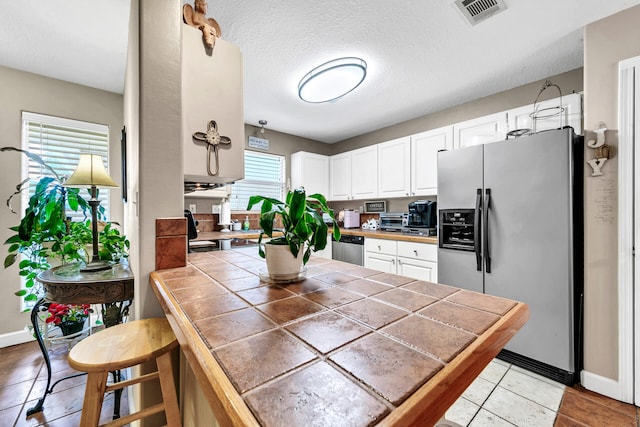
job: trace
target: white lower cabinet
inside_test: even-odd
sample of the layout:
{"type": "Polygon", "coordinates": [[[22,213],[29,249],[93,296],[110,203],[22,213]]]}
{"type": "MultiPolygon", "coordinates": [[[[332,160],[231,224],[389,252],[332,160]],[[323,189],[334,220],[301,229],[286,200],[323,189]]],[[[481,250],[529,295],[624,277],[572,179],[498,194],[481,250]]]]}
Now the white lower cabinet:
{"type": "Polygon", "coordinates": [[[397,274],[420,280],[435,282],[437,281],[437,246],[433,244],[398,241],[365,237],[365,267],[383,272],[397,274]]]}

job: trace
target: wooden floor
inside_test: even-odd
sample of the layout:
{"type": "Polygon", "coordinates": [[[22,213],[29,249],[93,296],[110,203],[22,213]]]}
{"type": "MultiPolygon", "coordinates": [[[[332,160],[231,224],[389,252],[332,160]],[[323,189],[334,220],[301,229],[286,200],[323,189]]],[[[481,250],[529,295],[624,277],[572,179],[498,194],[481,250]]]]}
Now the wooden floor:
{"type": "MultiPolygon", "coordinates": [[[[61,381],[46,398],[43,411],[26,418],[26,413],[42,396],[46,386],[46,366],[36,341],[28,343],[4,348],[0,348],[0,427],[11,426],[36,426],[71,427],[79,425],[86,380],[86,375],[61,381]]],[[[67,365],[67,345],[60,345],[53,348],[50,354],[52,367],[52,384],[59,379],[77,373],[67,365]]],[[[105,423],[112,419],[114,398],[112,392],[105,397],[100,423],[105,423]]],[[[121,403],[121,415],[128,415],[127,395],[124,391],[121,403]]]]}
{"type": "MultiPolygon", "coordinates": [[[[0,349],[0,427],[11,426],[36,426],[67,427],[79,425],[80,414],[84,392],[85,376],[61,381],[46,399],[43,411],[26,418],[26,411],[35,404],[38,398],[42,396],[46,383],[46,370],[39,348],[35,342],[0,349]]],[[[619,402],[589,391],[578,385],[566,389],[555,420],[555,426],[631,426],[640,427],[640,410],[635,406],[619,402]]],[[[53,381],[75,373],[66,362],[67,351],[65,346],[53,349],[51,357],[52,363],[53,381]]],[[[113,413],[113,395],[108,395],[103,406],[101,423],[108,421],[113,413]]],[[[122,400],[121,415],[128,414],[126,390],[122,400]]]]}

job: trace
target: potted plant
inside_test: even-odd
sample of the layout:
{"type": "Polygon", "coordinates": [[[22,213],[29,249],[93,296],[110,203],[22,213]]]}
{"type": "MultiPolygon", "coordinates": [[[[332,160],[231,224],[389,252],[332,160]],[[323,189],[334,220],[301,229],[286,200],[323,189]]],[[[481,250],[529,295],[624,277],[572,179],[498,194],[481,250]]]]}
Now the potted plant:
{"type": "MultiPolygon", "coordinates": [[[[308,261],[312,252],[324,249],[327,244],[328,228],[322,217],[322,213],[327,213],[331,218],[335,219],[333,212],[327,205],[325,197],[320,194],[314,194],[307,196],[304,187],[288,192],[284,202],[271,198],[258,195],[250,197],[247,209],[249,210],[255,205],[262,203],[259,223],[261,228],[258,243],[260,256],[266,259],[268,274],[273,279],[291,280],[298,277],[302,268],[308,261]],[[263,234],[271,239],[264,244],[264,250],[262,244],[263,234]],[[282,227],[275,227],[279,215],[282,227]]],[[[340,231],[338,227],[333,227],[333,236],[337,241],[340,237],[340,231]]]]}
{"type": "MultiPolygon", "coordinates": [[[[9,228],[16,233],[4,241],[9,247],[3,266],[7,268],[23,257],[19,262],[19,275],[25,278],[25,289],[17,290],[16,295],[23,297],[25,301],[36,301],[43,293],[36,279],[39,273],[50,268],[54,264],[64,264],[89,262],[89,254],[86,248],[92,241],[92,229],[86,213],[89,204],[80,194],[80,190],[76,188],[66,188],[63,184],[63,178],[38,155],[12,147],[2,147],[0,151],[15,151],[23,153],[31,160],[40,164],[50,171],[51,176],[44,176],[37,181],[34,192],[30,198],[18,225],[9,228]],[[81,221],[71,221],[66,214],[68,209],[82,213],[85,219],[81,221]]],[[[129,241],[110,223],[104,223],[100,232],[99,239],[101,246],[99,253],[100,259],[111,262],[118,262],[127,256],[129,241]]],[[[27,180],[16,186],[16,191],[7,201],[7,206],[15,213],[11,206],[11,199],[26,189],[27,180]]],[[[99,207],[99,214],[104,216],[104,208],[99,207]]]]}
{"type": "Polygon", "coordinates": [[[67,336],[81,332],[84,328],[85,323],[91,312],[93,312],[89,304],[83,304],[79,305],[75,304],[66,304],[50,303],[48,309],[46,323],[55,325],[61,329],[63,336],[67,336]]]}

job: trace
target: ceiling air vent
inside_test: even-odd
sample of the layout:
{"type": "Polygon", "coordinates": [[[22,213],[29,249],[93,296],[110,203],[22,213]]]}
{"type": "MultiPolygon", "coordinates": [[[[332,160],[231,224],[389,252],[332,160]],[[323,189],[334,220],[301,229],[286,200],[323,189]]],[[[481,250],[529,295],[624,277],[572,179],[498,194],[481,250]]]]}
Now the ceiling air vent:
{"type": "Polygon", "coordinates": [[[506,10],[506,7],[503,0],[456,0],[455,3],[467,20],[473,25],[475,25],[482,21],[499,12],[506,10]]]}

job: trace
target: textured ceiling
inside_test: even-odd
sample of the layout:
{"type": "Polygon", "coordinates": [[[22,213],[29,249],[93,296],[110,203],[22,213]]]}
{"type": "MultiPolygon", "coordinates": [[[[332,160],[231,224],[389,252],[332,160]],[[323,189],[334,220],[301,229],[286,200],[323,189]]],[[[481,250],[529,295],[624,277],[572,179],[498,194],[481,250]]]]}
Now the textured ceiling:
{"type": "MultiPolygon", "coordinates": [[[[507,10],[472,27],[453,6],[454,0],[405,0],[401,2],[349,0],[304,1],[300,0],[209,0],[208,16],[216,18],[222,28],[223,38],[239,45],[243,53],[245,122],[256,126],[261,118],[268,121],[267,128],[326,142],[335,142],[580,67],[583,62],[582,28],[587,24],[637,4],[639,0],[504,0],[507,10]],[[314,66],[340,56],[360,56],[368,62],[368,74],[364,83],[346,97],[330,104],[307,104],[297,98],[297,83],[314,66]]],[[[126,52],[129,0],[13,0],[0,4],[0,64],[113,92],[122,92],[126,52]]]]}

